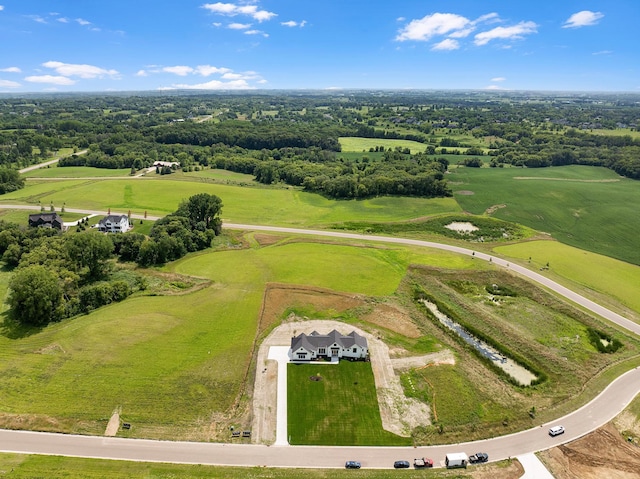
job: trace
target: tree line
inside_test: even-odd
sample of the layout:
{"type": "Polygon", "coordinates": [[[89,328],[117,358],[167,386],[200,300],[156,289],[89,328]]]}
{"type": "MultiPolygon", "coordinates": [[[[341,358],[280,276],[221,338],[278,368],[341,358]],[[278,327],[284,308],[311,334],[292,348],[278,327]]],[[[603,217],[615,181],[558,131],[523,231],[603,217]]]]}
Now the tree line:
{"type": "Polygon", "coordinates": [[[9,285],[10,293],[8,301],[12,317],[18,322],[33,326],[39,326],[87,312],[107,304],[123,300],[131,294],[145,288],[145,281],[141,275],[122,275],[116,262],[135,262],[142,267],[157,265],[178,259],[188,253],[208,248],[215,236],[221,233],[222,224],[220,218],[222,203],[219,197],[203,193],[191,197],[181,203],[175,212],[157,221],[148,236],[133,232],[112,235],[104,234],[92,229],[73,233],[63,233],[53,229],[39,228],[27,228],[0,220],[0,253],[5,264],[15,270],[9,285]]]}

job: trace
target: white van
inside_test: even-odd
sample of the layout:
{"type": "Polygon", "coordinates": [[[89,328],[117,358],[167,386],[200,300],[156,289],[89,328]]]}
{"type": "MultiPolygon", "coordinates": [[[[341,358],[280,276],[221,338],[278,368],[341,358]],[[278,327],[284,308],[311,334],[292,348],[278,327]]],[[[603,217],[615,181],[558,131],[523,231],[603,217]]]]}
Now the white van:
{"type": "Polygon", "coordinates": [[[549,435],[552,436],[556,436],[564,433],[565,431],[564,427],[560,425],[558,425],[551,427],[549,430],[549,435]]]}

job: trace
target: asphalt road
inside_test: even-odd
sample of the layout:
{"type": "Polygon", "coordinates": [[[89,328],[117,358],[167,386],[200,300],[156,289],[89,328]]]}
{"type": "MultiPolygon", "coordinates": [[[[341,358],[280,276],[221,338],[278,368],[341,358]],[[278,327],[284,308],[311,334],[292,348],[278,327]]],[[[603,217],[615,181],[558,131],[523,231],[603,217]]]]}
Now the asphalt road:
{"type": "MultiPolygon", "coordinates": [[[[425,456],[433,458],[437,465],[442,465],[446,452],[487,452],[492,460],[499,460],[549,448],[585,435],[614,418],[640,391],[640,368],[636,368],[614,381],[593,401],[580,409],[552,423],[540,425],[533,429],[510,435],[472,443],[417,448],[379,447],[324,447],[295,446],[295,453],[290,446],[195,443],[83,436],[0,430],[0,451],[159,462],[246,466],[295,467],[344,467],[345,460],[359,460],[364,467],[390,468],[395,460],[425,456]],[[563,435],[553,438],[548,435],[548,428],[555,424],[563,424],[567,432],[563,435]]],[[[449,245],[410,239],[303,229],[224,223],[224,228],[289,233],[361,240],[435,248],[476,257],[514,271],[553,290],[580,305],[616,323],[634,333],[640,335],[640,326],[555,282],[535,272],[484,253],[449,245]]],[[[35,207],[10,205],[0,205],[2,209],[39,209],[35,207]]],[[[91,214],[105,214],[100,212],[67,208],[67,211],[91,214]]],[[[148,216],[152,220],[157,218],[148,216]]]]}

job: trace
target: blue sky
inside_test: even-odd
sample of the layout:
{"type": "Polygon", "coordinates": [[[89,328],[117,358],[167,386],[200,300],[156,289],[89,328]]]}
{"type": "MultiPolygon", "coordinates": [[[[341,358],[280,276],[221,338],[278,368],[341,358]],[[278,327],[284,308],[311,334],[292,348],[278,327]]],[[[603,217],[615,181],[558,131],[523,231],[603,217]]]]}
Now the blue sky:
{"type": "Polygon", "coordinates": [[[97,91],[165,90],[178,89],[488,89],[511,90],[620,91],[640,92],[640,0],[447,0],[239,0],[233,1],[149,0],[0,0],[0,92],[97,91]]]}

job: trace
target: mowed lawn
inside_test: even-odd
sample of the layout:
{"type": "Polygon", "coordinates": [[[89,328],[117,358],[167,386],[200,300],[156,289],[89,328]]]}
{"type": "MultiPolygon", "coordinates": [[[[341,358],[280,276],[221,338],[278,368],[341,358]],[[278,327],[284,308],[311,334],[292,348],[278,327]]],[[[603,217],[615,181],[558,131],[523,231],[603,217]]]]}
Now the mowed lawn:
{"type": "Polygon", "coordinates": [[[583,249],[640,265],[640,249],[637,244],[640,233],[640,216],[636,208],[640,201],[640,182],[618,176],[615,172],[604,168],[573,165],[569,166],[533,169],[521,168],[456,168],[447,177],[453,183],[454,196],[463,210],[482,215],[491,206],[499,206],[492,215],[501,219],[522,224],[550,234],[560,242],[583,249]]]}
{"type": "Polygon", "coordinates": [[[453,198],[432,198],[382,197],[363,200],[336,201],[292,188],[267,188],[204,183],[193,181],[149,178],[133,180],[72,180],[28,182],[25,188],[2,196],[0,204],[42,204],[47,206],[52,202],[58,209],[64,204],[69,208],[83,208],[102,211],[131,212],[138,215],[146,212],[150,215],[163,216],[176,210],[180,202],[198,193],[217,194],[223,201],[222,219],[228,222],[290,226],[315,226],[345,221],[397,221],[444,213],[462,211],[453,198]]]}
{"type": "Polygon", "coordinates": [[[209,288],[183,297],[139,297],[52,325],[27,337],[12,338],[5,326],[0,337],[0,402],[4,413],[24,415],[36,428],[102,434],[112,412],[120,407],[123,420],[135,423],[135,436],[170,437],[171,431],[181,438],[184,427],[193,426],[198,420],[207,420],[213,411],[227,411],[241,389],[262,295],[230,288],[219,290],[209,288]],[[170,427],[165,431],[153,431],[164,424],[170,427]],[[55,418],[41,421],[32,415],[55,418]],[[186,299],[190,307],[183,307],[186,299]]]}
{"type": "Polygon", "coordinates": [[[24,177],[29,178],[71,178],[94,177],[117,177],[130,176],[131,170],[130,168],[122,169],[111,169],[90,167],[76,166],[61,167],[54,165],[53,166],[32,170],[23,174],[24,177]]]}
{"type": "Polygon", "coordinates": [[[287,369],[287,383],[288,428],[289,440],[291,444],[351,446],[378,445],[411,445],[411,439],[398,436],[382,429],[374,378],[370,362],[360,362],[340,361],[340,364],[288,364],[287,369]],[[322,380],[310,380],[318,375],[322,380]]]}

